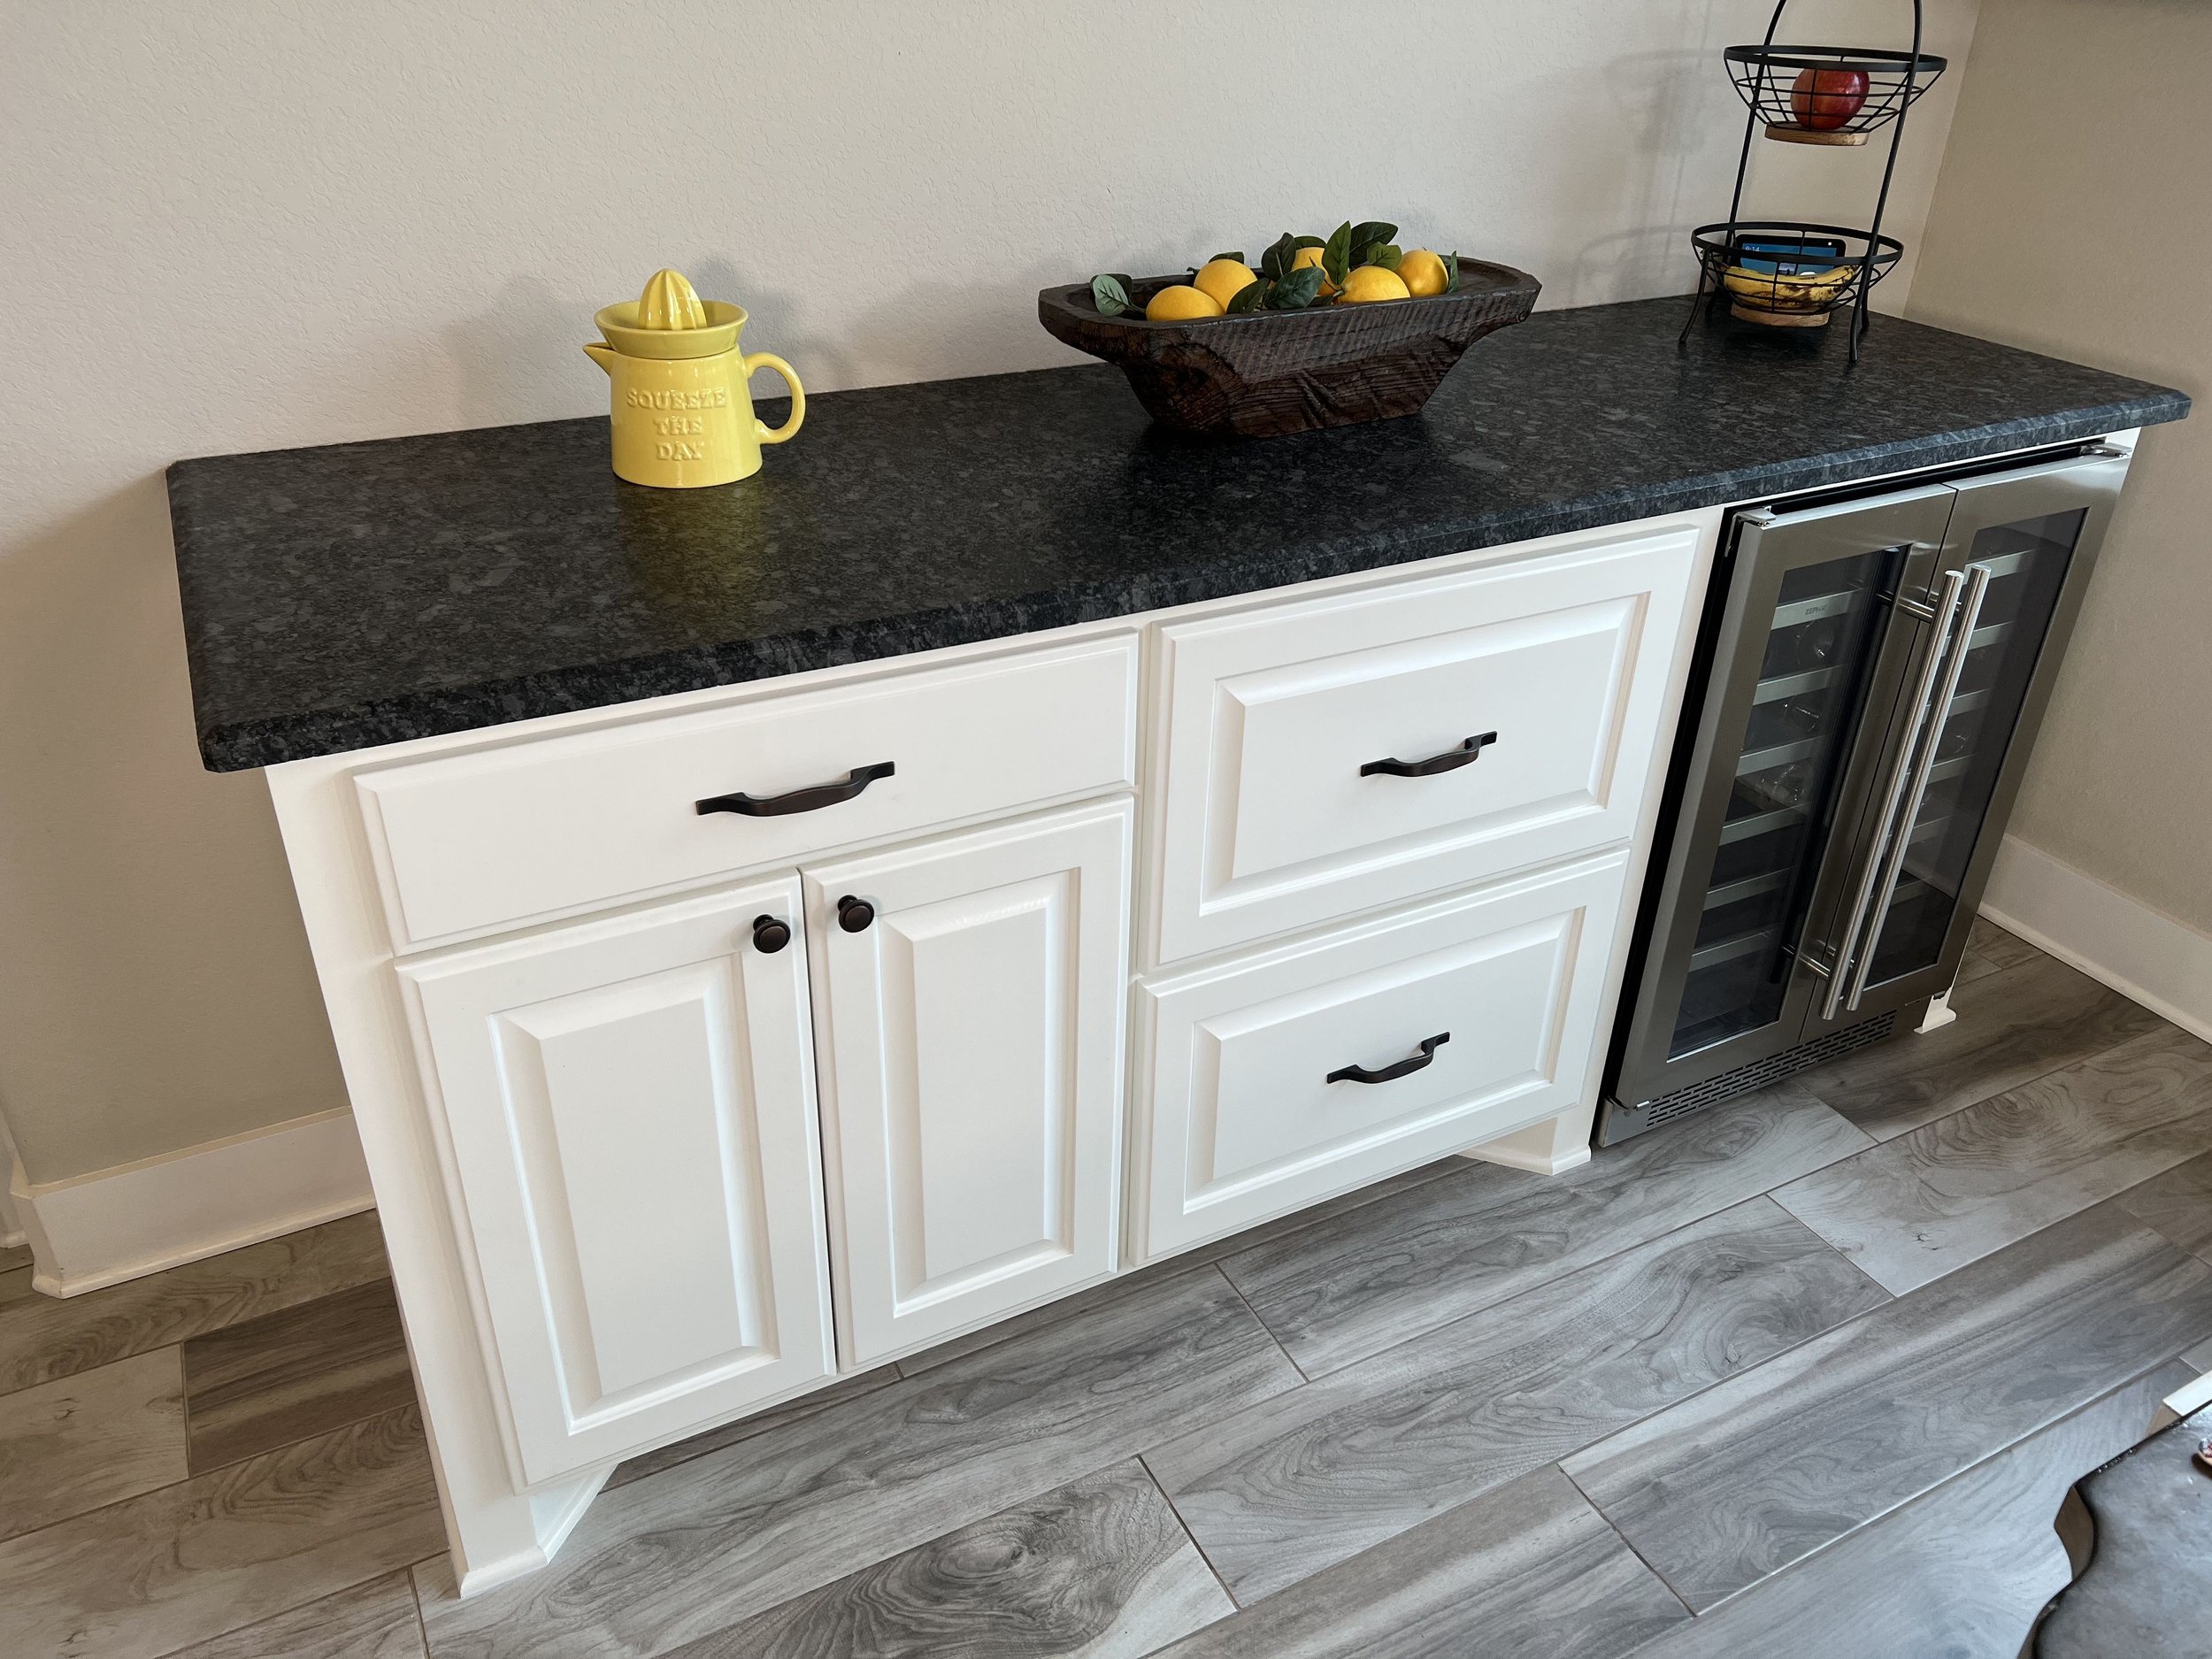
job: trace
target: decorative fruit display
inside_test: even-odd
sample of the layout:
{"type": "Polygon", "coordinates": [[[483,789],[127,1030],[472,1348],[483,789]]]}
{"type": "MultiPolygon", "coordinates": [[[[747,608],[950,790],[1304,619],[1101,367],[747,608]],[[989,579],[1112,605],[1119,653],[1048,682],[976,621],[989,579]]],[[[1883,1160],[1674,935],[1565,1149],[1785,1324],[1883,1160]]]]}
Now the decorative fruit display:
{"type": "MultiPolygon", "coordinates": [[[[1240,251],[1217,254],[1190,272],[1190,281],[1159,288],[1141,308],[1148,321],[1183,321],[1263,311],[1302,311],[1320,303],[1371,303],[1452,294],[1459,287],[1459,256],[1420,249],[1402,251],[1394,242],[1398,227],[1387,222],[1344,222],[1328,238],[1285,233],[1263,252],[1256,273],[1240,251]]],[[[1107,273],[1091,279],[1092,300],[1101,316],[1118,317],[1139,308],[1131,296],[1132,278],[1107,273]]]]}
{"type": "Polygon", "coordinates": [[[1816,69],[1809,67],[1801,70],[1793,83],[1791,99],[1793,111],[1799,125],[1814,131],[1832,131],[1841,128],[1859,115],[1870,93],[1870,80],[1865,72],[1855,69],[1816,69]]]}

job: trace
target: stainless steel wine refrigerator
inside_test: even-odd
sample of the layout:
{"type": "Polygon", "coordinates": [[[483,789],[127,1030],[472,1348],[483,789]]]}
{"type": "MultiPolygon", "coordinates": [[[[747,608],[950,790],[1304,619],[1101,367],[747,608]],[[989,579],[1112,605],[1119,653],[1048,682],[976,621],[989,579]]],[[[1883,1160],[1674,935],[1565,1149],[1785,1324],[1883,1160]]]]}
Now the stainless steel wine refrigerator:
{"type": "Polygon", "coordinates": [[[2129,457],[2110,447],[2091,446],[2026,464],[1895,488],[1876,495],[1741,511],[1724,533],[1723,565],[1703,641],[1703,695],[1686,713],[1667,799],[1671,831],[1655,860],[1610,1060],[1597,1139],[1605,1145],[1892,1034],[1949,988],[2129,457]]]}

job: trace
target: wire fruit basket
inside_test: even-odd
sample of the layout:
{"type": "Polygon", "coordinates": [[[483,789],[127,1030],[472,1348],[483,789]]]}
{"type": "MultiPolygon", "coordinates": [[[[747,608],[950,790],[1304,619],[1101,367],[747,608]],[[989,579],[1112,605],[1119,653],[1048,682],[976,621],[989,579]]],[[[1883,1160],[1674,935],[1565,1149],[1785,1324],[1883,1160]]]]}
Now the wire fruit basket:
{"type": "Polygon", "coordinates": [[[1824,326],[1832,311],[1855,305],[1862,291],[1884,277],[1903,254],[1903,244],[1897,239],[1850,227],[1798,221],[1730,221],[1701,227],[1693,233],[1693,243],[1701,262],[1701,288],[1727,295],[1732,315],[1741,320],[1775,326],[1816,327],[1824,326]]]}
{"type": "Polygon", "coordinates": [[[1771,140],[1821,145],[1863,146],[1870,134],[1900,115],[1944,73],[1948,60],[1932,54],[1868,49],[1800,45],[1761,45],[1729,47],[1723,55],[1736,88],[1771,140]]]}

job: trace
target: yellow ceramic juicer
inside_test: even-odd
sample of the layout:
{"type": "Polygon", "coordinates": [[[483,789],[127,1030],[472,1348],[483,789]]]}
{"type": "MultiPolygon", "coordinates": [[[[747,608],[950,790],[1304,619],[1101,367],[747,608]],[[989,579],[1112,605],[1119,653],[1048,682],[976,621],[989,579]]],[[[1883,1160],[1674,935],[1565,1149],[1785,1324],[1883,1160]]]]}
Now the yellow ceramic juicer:
{"type": "Polygon", "coordinates": [[[664,268],[649,279],[639,300],[609,305],[595,314],[604,340],[582,348],[611,378],[612,469],[624,480],[659,488],[695,488],[734,482],[760,470],[762,445],[783,442],[799,431],[805,408],[803,388],[789,364],[772,353],[741,354],[737,342],[748,314],[734,303],[701,300],[682,273],[664,268]],[[772,431],[755,417],[749,389],[749,377],[763,366],[775,369],[788,384],[792,405],[787,423],[772,431]]]}

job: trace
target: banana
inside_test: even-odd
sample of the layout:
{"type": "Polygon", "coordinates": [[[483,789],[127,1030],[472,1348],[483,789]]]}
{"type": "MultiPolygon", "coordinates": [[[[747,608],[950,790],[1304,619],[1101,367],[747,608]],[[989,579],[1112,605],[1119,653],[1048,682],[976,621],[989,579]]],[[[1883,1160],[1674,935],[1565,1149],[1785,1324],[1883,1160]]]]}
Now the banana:
{"type": "Polygon", "coordinates": [[[1722,280],[1728,290],[1766,309],[1779,311],[1816,311],[1829,305],[1857,278],[1856,266],[1842,265],[1821,272],[1785,276],[1734,265],[1724,271],[1722,280]]]}

